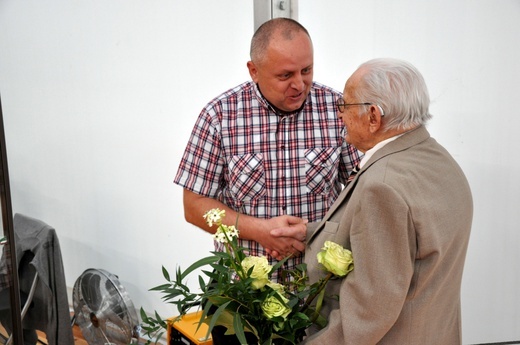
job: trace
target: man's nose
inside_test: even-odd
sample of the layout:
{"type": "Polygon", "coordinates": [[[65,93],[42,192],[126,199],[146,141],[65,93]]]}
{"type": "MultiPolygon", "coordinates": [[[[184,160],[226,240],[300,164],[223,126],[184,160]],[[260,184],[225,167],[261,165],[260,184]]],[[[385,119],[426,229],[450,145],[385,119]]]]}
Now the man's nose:
{"type": "Polygon", "coordinates": [[[292,79],[291,87],[300,91],[303,91],[305,83],[304,84],[304,79],[300,72],[296,74],[295,73],[292,79]]]}

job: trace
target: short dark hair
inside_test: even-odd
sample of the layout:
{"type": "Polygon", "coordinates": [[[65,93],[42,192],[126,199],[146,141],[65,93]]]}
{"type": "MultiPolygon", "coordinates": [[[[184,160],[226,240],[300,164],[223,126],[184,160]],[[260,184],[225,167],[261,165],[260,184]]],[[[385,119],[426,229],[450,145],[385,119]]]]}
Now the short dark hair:
{"type": "Polygon", "coordinates": [[[280,17],[272,19],[262,24],[256,31],[251,40],[250,57],[253,62],[257,62],[261,60],[274,34],[279,33],[284,39],[290,40],[293,38],[295,33],[303,32],[310,38],[310,36],[306,28],[298,22],[292,19],[280,17]]]}

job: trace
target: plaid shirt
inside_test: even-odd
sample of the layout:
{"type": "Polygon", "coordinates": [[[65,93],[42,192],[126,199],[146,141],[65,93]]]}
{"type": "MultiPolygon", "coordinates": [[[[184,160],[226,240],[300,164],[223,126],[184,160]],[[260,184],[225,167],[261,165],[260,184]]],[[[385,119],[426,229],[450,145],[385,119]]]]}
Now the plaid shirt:
{"type": "MultiPolygon", "coordinates": [[[[341,120],[336,116],[335,101],[341,94],[330,88],[314,82],[303,109],[290,115],[278,115],[263,97],[255,83],[249,81],[229,90],[210,102],[199,115],[183,156],[174,182],[182,187],[201,195],[219,200],[237,212],[261,218],[269,218],[287,214],[307,219],[312,222],[321,220],[338,196],[352,169],[359,161],[358,151],[344,141],[345,129],[341,120]]],[[[248,248],[250,255],[267,255],[261,246],[253,241],[239,240],[241,246],[248,248]]],[[[303,255],[286,261],[284,268],[292,268],[303,261],[303,255]]],[[[216,243],[216,250],[224,249],[216,243]]]]}

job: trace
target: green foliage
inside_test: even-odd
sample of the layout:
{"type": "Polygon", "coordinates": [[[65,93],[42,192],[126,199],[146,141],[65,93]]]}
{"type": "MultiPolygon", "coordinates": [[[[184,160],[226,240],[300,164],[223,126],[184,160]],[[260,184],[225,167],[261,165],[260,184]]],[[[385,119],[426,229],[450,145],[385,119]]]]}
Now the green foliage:
{"type": "MultiPolygon", "coordinates": [[[[312,324],[310,316],[315,312],[304,302],[308,296],[317,294],[321,289],[322,281],[309,286],[307,284],[306,264],[301,264],[291,271],[284,271],[282,275],[285,287],[284,295],[287,300],[286,305],[292,310],[286,319],[279,317],[268,319],[262,309],[262,304],[268,297],[273,296],[281,300],[279,293],[268,285],[261,289],[253,289],[252,284],[254,279],[250,277],[252,268],[246,273],[242,268],[241,263],[245,256],[242,248],[237,247],[237,242],[234,237],[228,244],[229,251],[223,252],[212,252],[213,255],[199,260],[191,265],[184,271],[178,268],[173,279],[166,268],[162,267],[163,275],[167,283],[155,287],[149,290],[160,292],[164,302],[175,305],[180,317],[186,314],[192,306],[197,306],[202,309],[200,323],[205,322],[209,325],[208,336],[215,325],[222,325],[228,328],[227,333],[236,335],[241,342],[246,343],[244,332],[251,332],[258,338],[260,345],[277,338],[285,340],[287,344],[295,344],[303,339],[305,329],[312,324]],[[188,275],[197,269],[201,269],[201,274],[198,278],[200,292],[192,292],[184,282],[188,275]]],[[[141,316],[144,324],[142,328],[146,336],[157,338],[157,334],[163,334],[167,326],[165,321],[156,313],[154,318],[146,316],[141,308],[141,316]]],[[[285,260],[272,267],[271,273],[279,269],[285,260]]]]}
{"type": "MultiPolygon", "coordinates": [[[[217,208],[204,215],[209,225],[217,224],[218,228],[214,238],[223,243],[226,249],[222,252],[212,252],[210,256],[200,259],[183,271],[179,268],[176,269],[175,277],[171,277],[167,269],[163,265],[162,272],[167,283],[154,287],[149,291],[161,292],[163,302],[175,305],[179,314],[178,319],[185,315],[193,306],[202,310],[198,328],[203,322],[208,325],[207,337],[217,324],[227,328],[226,334],[236,334],[241,343],[247,343],[245,333],[249,332],[255,334],[260,345],[269,345],[277,338],[277,344],[296,344],[303,340],[306,330],[312,323],[321,328],[325,326],[327,322],[319,313],[323,299],[325,285],[334,274],[329,272],[326,277],[315,283],[309,285],[305,264],[298,265],[295,269],[281,272],[281,284],[270,282],[271,275],[282,267],[287,258],[270,267],[266,259],[261,257],[246,257],[245,249],[238,246],[237,240],[238,232],[235,227],[222,225],[221,220],[225,213],[217,208]],[[200,269],[201,273],[198,278],[199,291],[193,293],[184,282],[190,273],[200,269]],[[312,303],[317,297],[316,307],[311,307],[312,303]]],[[[167,327],[166,322],[156,312],[154,317],[148,317],[141,308],[144,335],[152,339],[159,339],[167,327]]],[[[340,248],[339,254],[329,252],[329,247],[336,249],[337,245],[331,242],[320,255],[332,262],[337,261],[351,252],[340,248]]],[[[353,265],[351,260],[346,263],[353,265]]]]}
{"type": "Polygon", "coordinates": [[[157,343],[161,338],[164,334],[167,328],[166,320],[165,322],[156,311],[154,317],[149,317],[141,307],[140,309],[140,314],[142,321],[141,327],[144,335],[146,335],[149,339],[146,344],[153,342],[157,343]]]}

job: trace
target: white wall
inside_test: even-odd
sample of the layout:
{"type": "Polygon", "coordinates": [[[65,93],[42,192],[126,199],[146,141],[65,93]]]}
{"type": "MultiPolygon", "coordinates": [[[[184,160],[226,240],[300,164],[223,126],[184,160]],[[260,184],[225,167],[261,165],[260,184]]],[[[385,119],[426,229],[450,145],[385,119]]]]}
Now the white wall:
{"type": "MultiPolygon", "coordinates": [[[[184,222],[181,189],[171,183],[195,118],[204,104],[219,93],[249,78],[245,65],[253,26],[253,1],[103,0],[5,0],[0,2],[0,83],[9,162],[13,210],[47,221],[57,229],[65,264],[67,284],[71,287],[85,268],[103,268],[118,275],[137,307],[158,311],[166,316],[177,314],[173,307],[162,304],[157,294],[146,290],[163,282],[160,265],[173,269],[186,266],[212,249],[209,236],[184,222]]],[[[463,283],[464,344],[520,339],[519,243],[520,164],[513,149],[520,147],[517,129],[520,125],[518,105],[520,6],[519,0],[441,0],[433,2],[406,0],[381,1],[299,0],[299,20],[309,29],[315,45],[315,79],[341,90],[347,77],[366,59],[384,56],[406,59],[421,69],[429,86],[434,117],[428,129],[455,156],[467,174],[474,193],[475,217],[463,283]]]]}

